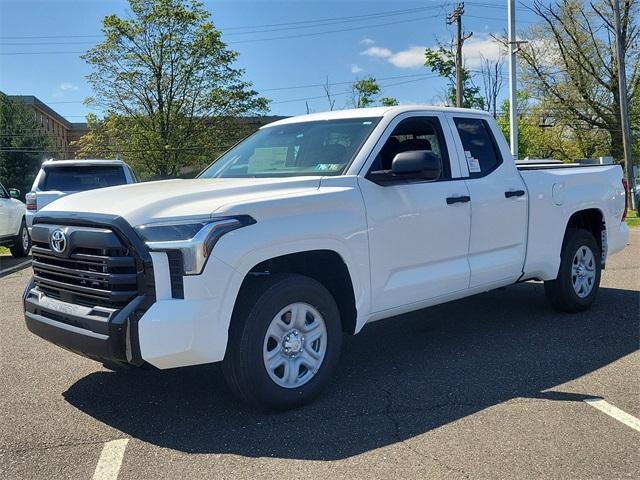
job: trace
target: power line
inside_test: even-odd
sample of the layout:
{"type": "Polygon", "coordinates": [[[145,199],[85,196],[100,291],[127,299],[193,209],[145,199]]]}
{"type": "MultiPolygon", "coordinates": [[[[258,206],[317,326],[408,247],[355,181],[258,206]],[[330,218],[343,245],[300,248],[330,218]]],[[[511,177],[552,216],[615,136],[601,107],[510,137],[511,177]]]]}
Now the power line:
{"type": "MultiPolygon", "coordinates": [[[[268,37],[235,41],[227,42],[230,44],[239,44],[261,42],[308,37],[353,31],[395,25],[419,21],[438,17],[439,15],[432,15],[412,18],[408,19],[362,26],[339,29],[329,30],[318,32],[311,32],[293,35],[288,35],[273,37],[268,37]]],[[[83,51],[36,51],[34,52],[0,52],[0,55],[10,56],[19,55],[52,55],[83,54],[87,52],[83,51]]]]}
{"type": "MultiPolygon", "coordinates": [[[[347,23],[359,22],[364,20],[368,20],[408,14],[433,9],[433,7],[422,7],[413,9],[378,14],[364,15],[334,19],[334,21],[319,23],[315,21],[315,25],[292,26],[279,28],[266,28],[242,32],[227,32],[231,28],[221,29],[224,36],[250,35],[258,33],[268,33],[281,31],[306,29],[323,27],[347,23]]],[[[47,41],[43,42],[1,42],[0,45],[7,46],[27,46],[50,45],[73,45],[92,44],[96,41],[82,40],[84,41],[56,42],[47,41]]],[[[34,39],[41,37],[30,37],[34,39]]]]}

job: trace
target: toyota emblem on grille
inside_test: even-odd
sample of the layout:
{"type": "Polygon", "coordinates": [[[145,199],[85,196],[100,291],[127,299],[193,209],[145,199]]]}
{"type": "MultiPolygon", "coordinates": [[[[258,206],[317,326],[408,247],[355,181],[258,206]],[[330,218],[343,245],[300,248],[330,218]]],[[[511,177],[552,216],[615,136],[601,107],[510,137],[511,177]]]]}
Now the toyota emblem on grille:
{"type": "Polygon", "coordinates": [[[50,239],[51,248],[55,252],[59,254],[63,253],[67,247],[67,239],[65,233],[61,229],[57,229],[52,232],[50,239]]]}

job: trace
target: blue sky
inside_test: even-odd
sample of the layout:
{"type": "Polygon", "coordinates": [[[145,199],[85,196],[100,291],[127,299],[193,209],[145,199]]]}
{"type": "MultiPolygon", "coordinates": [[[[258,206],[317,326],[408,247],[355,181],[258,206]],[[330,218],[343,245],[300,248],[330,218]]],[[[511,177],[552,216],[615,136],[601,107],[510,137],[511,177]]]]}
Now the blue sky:
{"type": "MultiPolygon", "coordinates": [[[[445,24],[446,14],[453,9],[453,2],[440,0],[402,1],[266,1],[205,1],[215,24],[223,33],[223,39],[240,54],[237,66],[246,69],[246,79],[252,81],[258,91],[272,100],[271,113],[285,115],[306,113],[305,98],[313,111],[328,110],[328,103],[320,86],[328,75],[338,108],[344,107],[348,100],[348,83],[372,74],[378,79],[384,96],[394,96],[404,103],[434,103],[441,99],[444,83],[439,79],[429,77],[430,71],[421,65],[424,48],[452,38],[453,29],[445,24]],[[364,19],[352,17],[370,15],[364,19]]],[[[71,121],[80,122],[89,111],[81,102],[92,93],[84,78],[89,70],[77,53],[88,49],[99,40],[101,20],[107,14],[127,15],[127,2],[123,0],[82,0],[70,1],[0,0],[0,90],[9,94],[35,95],[71,121]]],[[[498,53],[488,34],[505,32],[506,26],[506,0],[467,0],[463,27],[475,35],[466,44],[466,62],[472,69],[476,66],[481,54],[491,57],[498,53]]],[[[520,5],[518,9],[518,29],[529,28],[536,18],[520,5]]]]}

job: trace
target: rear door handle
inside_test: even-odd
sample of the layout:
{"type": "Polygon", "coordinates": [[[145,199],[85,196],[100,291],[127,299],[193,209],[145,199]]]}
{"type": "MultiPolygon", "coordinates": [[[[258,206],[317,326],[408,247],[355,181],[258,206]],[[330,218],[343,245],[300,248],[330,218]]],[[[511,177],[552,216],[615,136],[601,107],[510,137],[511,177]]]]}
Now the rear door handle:
{"type": "Polygon", "coordinates": [[[470,196],[458,196],[454,197],[450,197],[446,198],[446,203],[449,205],[457,203],[465,203],[470,202],[471,198],[470,196]]]}
{"type": "Polygon", "coordinates": [[[525,191],[523,190],[511,190],[513,191],[508,191],[504,193],[505,197],[508,198],[516,197],[520,197],[525,195],[525,191]]]}

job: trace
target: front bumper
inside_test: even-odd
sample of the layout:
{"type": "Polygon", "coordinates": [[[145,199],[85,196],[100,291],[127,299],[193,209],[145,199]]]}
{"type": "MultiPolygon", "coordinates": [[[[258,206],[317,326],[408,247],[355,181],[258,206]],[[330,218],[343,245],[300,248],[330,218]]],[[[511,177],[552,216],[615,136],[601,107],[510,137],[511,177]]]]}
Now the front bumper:
{"type": "Polygon", "coordinates": [[[34,274],[23,295],[24,314],[27,328],[36,335],[67,350],[104,363],[142,365],[144,361],[141,355],[138,334],[138,321],[155,301],[155,283],[151,257],[146,247],[126,221],[119,217],[104,215],[85,215],[81,217],[65,213],[48,213],[36,215],[33,225],[33,262],[34,274]],[[51,233],[56,230],[65,230],[69,247],[60,254],[54,252],[49,244],[51,233]],[[116,251],[125,251],[125,257],[118,257],[116,251]],[[122,288],[134,290],[125,293],[122,288]]]}
{"type": "MultiPolygon", "coordinates": [[[[242,276],[231,267],[214,256],[210,257],[203,274],[178,278],[170,256],[165,252],[150,252],[123,219],[81,217],[84,220],[51,214],[45,220],[40,215],[35,218],[34,229],[36,240],[42,241],[40,223],[46,224],[49,229],[59,225],[73,225],[70,231],[78,226],[109,227],[134,254],[138,272],[137,295],[122,306],[112,308],[78,304],[73,296],[56,299],[32,280],[25,290],[23,298],[26,325],[31,332],[65,349],[103,363],[139,365],[147,363],[161,369],[217,362],[224,358],[228,337],[228,327],[237,293],[243,280],[242,276]]],[[[37,257],[34,268],[38,269],[37,257]]]]}
{"type": "Polygon", "coordinates": [[[24,294],[24,311],[27,328],[36,335],[60,347],[94,360],[107,363],[140,365],[144,363],[140,353],[137,325],[137,311],[144,303],[144,297],[138,296],[124,308],[120,310],[112,311],[76,305],[50,298],[37,290],[32,279],[24,294]]]}

